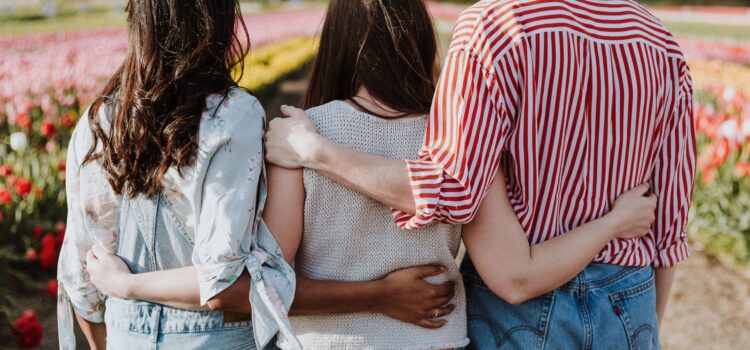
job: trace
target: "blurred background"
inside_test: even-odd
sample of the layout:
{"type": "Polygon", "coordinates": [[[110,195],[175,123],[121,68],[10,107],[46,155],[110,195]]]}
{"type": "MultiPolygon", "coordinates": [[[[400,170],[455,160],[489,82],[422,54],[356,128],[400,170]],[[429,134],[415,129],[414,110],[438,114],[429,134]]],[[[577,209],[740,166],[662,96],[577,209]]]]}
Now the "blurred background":
{"type": "MultiPolygon", "coordinates": [[[[120,63],[126,50],[124,0],[0,0],[0,340],[0,348],[57,348],[55,313],[56,284],[55,275],[57,255],[64,235],[66,214],[64,189],[65,151],[73,127],[84,109],[120,63]]],[[[695,117],[700,149],[699,170],[689,228],[694,255],[679,267],[668,313],[661,330],[664,349],[746,349],[750,341],[750,154],[750,0],[706,1],[642,1],[677,37],[689,60],[696,88],[695,117]]],[[[304,93],[308,68],[316,50],[316,34],[321,24],[325,1],[242,1],[242,9],[251,34],[252,50],[246,61],[249,69],[238,82],[258,96],[270,116],[277,115],[279,104],[297,104],[304,93]]],[[[431,1],[429,5],[444,49],[447,45],[454,22],[471,1],[431,1]]]]}

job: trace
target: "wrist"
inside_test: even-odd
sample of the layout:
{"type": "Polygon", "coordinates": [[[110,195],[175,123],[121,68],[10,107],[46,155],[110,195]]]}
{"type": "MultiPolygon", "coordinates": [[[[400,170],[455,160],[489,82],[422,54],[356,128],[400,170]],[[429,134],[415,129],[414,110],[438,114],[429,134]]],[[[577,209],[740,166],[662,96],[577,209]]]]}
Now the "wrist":
{"type": "Polygon", "coordinates": [[[370,301],[366,307],[364,311],[374,313],[383,313],[384,306],[387,304],[387,299],[389,295],[392,295],[391,285],[386,279],[374,280],[376,281],[369,282],[372,286],[371,290],[372,292],[369,299],[370,301]]]}
{"type": "Polygon", "coordinates": [[[604,216],[601,221],[604,226],[604,231],[608,233],[609,240],[613,240],[618,238],[620,233],[620,229],[622,224],[616,214],[610,214],[604,216]]]}
{"type": "Polygon", "coordinates": [[[329,158],[327,150],[330,146],[330,140],[316,133],[312,133],[308,142],[307,141],[308,152],[303,155],[302,164],[304,168],[315,170],[323,170],[324,167],[329,158]]]}
{"type": "Polygon", "coordinates": [[[136,287],[137,283],[135,283],[135,274],[127,274],[122,276],[119,283],[119,288],[116,289],[120,291],[117,296],[126,299],[137,299],[139,298],[135,295],[138,288],[136,287]]]}

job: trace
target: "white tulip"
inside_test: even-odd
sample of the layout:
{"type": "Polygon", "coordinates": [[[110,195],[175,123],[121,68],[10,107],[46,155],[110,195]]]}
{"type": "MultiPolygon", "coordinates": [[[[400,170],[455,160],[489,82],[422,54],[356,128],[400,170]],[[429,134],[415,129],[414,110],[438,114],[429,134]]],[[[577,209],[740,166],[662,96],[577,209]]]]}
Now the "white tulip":
{"type": "Polygon", "coordinates": [[[732,87],[726,87],[723,93],[723,99],[727,102],[732,102],[734,99],[736,95],[736,92],[734,88],[732,87]]]}
{"type": "Polygon", "coordinates": [[[733,140],[737,138],[740,131],[739,126],[736,120],[728,120],[721,125],[719,130],[721,135],[728,139],[733,140]]]}
{"type": "Polygon", "coordinates": [[[15,151],[21,151],[26,149],[28,145],[28,140],[26,134],[21,132],[15,132],[10,135],[10,144],[11,148],[15,151]]]}
{"type": "Polygon", "coordinates": [[[750,117],[749,119],[745,119],[742,124],[742,131],[745,136],[750,136],[750,117]]]}

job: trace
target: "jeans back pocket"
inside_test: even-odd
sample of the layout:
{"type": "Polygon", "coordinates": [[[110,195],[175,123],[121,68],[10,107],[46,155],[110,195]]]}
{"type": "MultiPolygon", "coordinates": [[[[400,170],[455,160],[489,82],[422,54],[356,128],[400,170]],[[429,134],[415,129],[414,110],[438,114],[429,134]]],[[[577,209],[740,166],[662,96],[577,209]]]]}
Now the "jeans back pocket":
{"type": "Polygon", "coordinates": [[[626,290],[612,293],[610,294],[610,298],[614,311],[620,319],[627,334],[629,343],[630,350],[659,349],[658,326],[658,322],[656,314],[656,294],[653,270],[650,270],[650,276],[646,281],[626,290]]]}

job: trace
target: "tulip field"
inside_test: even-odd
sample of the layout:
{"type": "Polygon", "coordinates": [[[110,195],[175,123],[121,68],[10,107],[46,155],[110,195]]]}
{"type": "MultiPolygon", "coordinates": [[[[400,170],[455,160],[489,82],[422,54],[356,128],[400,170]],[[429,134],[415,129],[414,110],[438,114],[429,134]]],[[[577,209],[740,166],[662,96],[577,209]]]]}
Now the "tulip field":
{"type": "MultiPolygon", "coordinates": [[[[10,333],[0,330],[0,335],[13,334],[21,348],[35,348],[46,334],[32,305],[21,308],[11,306],[22,293],[48,294],[51,301],[58,295],[55,275],[57,257],[65,232],[66,209],[64,192],[67,144],[80,115],[121,62],[127,50],[126,32],[122,27],[64,32],[0,36],[0,327],[13,329],[10,333]]],[[[680,45],[688,56],[695,86],[695,117],[699,148],[698,169],[689,228],[692,239],[718,257],[739,266],[750,266],[750,40],[730,40],[681,36],[677,35],[680,45]]],[[[247,71],[238,83],[257,94],[272,94],[276,85],[286,77],[304,69],[315,53],[315,36],[322,22],[323,11],[319,9],[279,11],[245,16],[253,48],[246,60],[247,71]]],[[[432,15],[440,22],[452,23],[464,8],[457,5],[431,4],[432,15]]]]}

